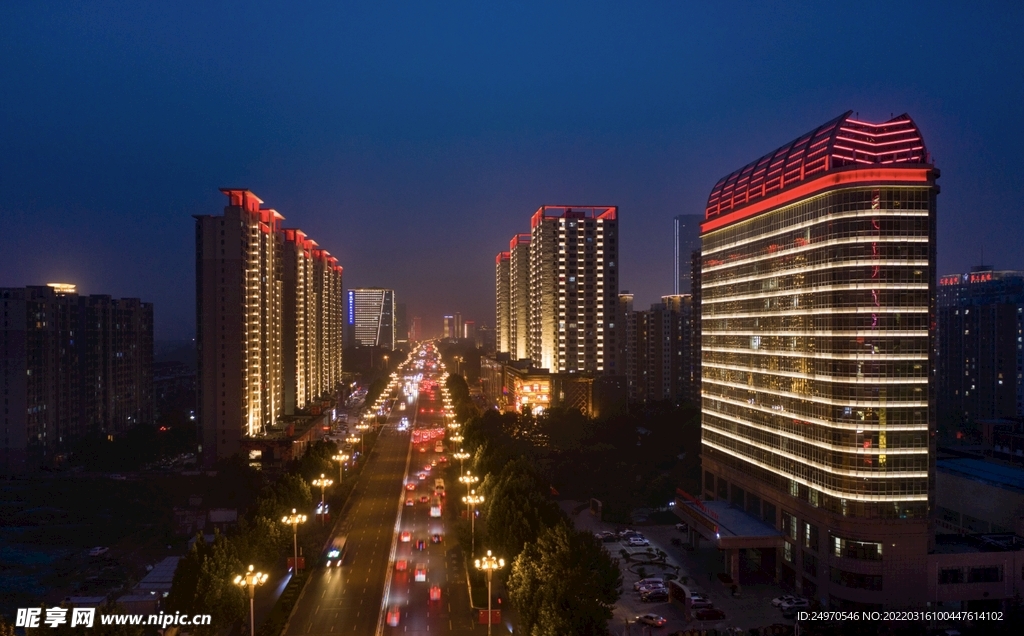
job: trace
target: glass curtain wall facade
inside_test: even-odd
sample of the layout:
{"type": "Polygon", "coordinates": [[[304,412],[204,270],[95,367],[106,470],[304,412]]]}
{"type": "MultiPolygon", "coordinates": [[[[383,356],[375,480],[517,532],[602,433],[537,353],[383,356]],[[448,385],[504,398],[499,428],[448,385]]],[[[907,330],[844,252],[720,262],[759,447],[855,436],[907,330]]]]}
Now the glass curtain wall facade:
{"type": "Polygon", "coordinates": [[[720,186],[712,195],[702,237],[701,318],[703,457],[706,496],[748,503],[747,509],[783,530],[788,537],[779,578],[835,607],[869,607],[915,603],[913,576],[927,555],[934,412],[934,341],[936,172],[925,160],[923,141],[908,116],[877,125],[854,121],[849,113],[740,171],[739,186],[748,187],[761,176],[760,188],[732,191],[730,209],[722,211],[720,186]],[[862,559],[841,546],[870,544],[872,559],[862,559]],[[773,171],[778,177],[777,194],[769,194],[773,171]],[[822,163],[810,163],[814,152],[825,155],[822,163]]]}

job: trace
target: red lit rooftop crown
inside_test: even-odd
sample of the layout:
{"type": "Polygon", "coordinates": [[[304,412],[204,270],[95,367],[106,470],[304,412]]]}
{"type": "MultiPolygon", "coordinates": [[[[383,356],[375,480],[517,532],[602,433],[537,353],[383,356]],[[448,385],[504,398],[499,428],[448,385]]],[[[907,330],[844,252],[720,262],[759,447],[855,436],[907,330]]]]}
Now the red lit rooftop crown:
{"type": "Polygon", "coordinates": [[[923,138],[915,122],[906,113],[883,123],[876,124],[855,120],[851,110],[719,180],[711,191],[706,208],[706,220],[702,227],[706,232],[787,202],[790,197],[778,196],[792,192],[796,197],[811,194],[816,189],[810,184],[826,176],[846,172],[858,173],[820,184],[822,189],[832,185],[860,181],[926,181],[931,164],[923,138]],[[901,169],[916,168],[903,174],[901,169]]]}

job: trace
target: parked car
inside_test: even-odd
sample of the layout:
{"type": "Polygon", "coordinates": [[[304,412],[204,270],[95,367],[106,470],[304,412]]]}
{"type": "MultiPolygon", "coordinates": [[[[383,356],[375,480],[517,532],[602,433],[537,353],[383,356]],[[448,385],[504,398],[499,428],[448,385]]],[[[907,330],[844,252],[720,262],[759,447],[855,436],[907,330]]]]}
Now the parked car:
{"type": "Polygon", "coordinates": [[[665,618],[659,615],[652,613],[648,613],[637,617],[636,616],[636,621],[643,624],[659,627],[663,626],[668,622],[665,618]]]}
{"type": "Polygon", "coordinates": [[[785,603],[801,598],[793,595],[782,595],[771,600],[772,606],[777,607],[781,607],[785,603]]]}
{"type": "Polygon", "coordinates": [[[724,612],[715,608],[707,608],[703,609],[700,609],[695,612],[695,619],[703,621],[718,621],[723,620],[727,617],[724,612]]]}
{"type": "Polygon", "coordinates": [[[706,599],[699,598],[697,599],[691,599],[691,609],[695,610],[713,608],[713,603],[706,599]]]}
{"type": "Polygon", "coordinates": [[[793,609],[805,609],[810,607],[810,603],[808,599],[798,597],[792,600],[783,603],[780,608],[784,610],[793,609]]]}
{"type": "Polygon", "coordinates": [[[640,598],[642,602],[654,603],[659,602],[667,602],[669,599],[668,589],[662,588],[648,591],[641,594],[640,598]]]}
{"type": "Polygon", "coordinates": [[[640,547],[649,546],[650,542],[644,538],[634,536],[629,539],[628,545],[632,547],[640,547]]]}
{"type": "Polygon", "coordinates": [[[639,590],[640,588],[650,584],[660,584],[664,587],[664,580],[661,578],[644,578],[634,583],[634,590],[639,590]]]}

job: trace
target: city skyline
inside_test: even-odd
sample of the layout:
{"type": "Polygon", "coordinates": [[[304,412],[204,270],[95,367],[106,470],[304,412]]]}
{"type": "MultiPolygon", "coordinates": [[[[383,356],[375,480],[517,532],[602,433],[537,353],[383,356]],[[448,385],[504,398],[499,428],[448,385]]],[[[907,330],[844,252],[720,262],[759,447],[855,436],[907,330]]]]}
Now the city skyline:
{"type": "Polygon", "coordinates": [[[889,19],[918,24],[900,42],[906,54],[893,56],[886,47],[858,51],[855,65],[805,54],[826,45],[840,8],[824,8],[810,16],[791,10],[699,8],[694,16],[679,9],[547,11],[539,24],[529,9],[509,13],[487,7],[447,14],[416,8],[397,15],[329,10],[316,18],[260,12],[240,16],[214,6],[201,21],[188,9],[84,7],[61,15],[34,7],[3,8],[5,66],[0,78],[21,97],[0,106],[4,121],[0,213],[8,227],[0,241],[0,286],[39,285],[55,281],[75,283],[82,292],[146,298],[154,303],[156,339],[188,339],[195,331],[191,216],[220,208],[218,185],[248,186],[328,245],[346,265],[346,285],[392,287],[429,334],[441,332],[440,317],[455,310],[480,324],[493,322],[493,275],[487,268],[497,244],[521,229],[520,219],[541,204],[570,201],[616,204],[623,215],[620,288],[635,293],[637,306],[647,306],[673,290],[672,218],[698,212],[717,178],[746,156],[758,156],[850,107],[871,122],[905,111],[913,114],[943,170],[944,213],[938,227],[938,274],[962,272],[984,260],[1000,269],[1024,269],[1019,250],[1022,188],[1012,171],[1024,131],[1012,111],[1024,87],[1000,65],[1024,53],[1012,35],[1022,23],[1020,7],[956,11],[940,4],[927,11],[888,6],[889,19]],[[616,31],[620,44],[614,52],[562,43],[563,31],[616,31]],[[268,45],[241,57],[219,26],[236,20],[268,45]],[[543,109],[529,103],[536,94],[593,95],[593,99],[542,99],[543,109]],[[38,250],[26,236],[44,236],[51,250],[38,250]],[[492,47],[504,35],[511,45],[492,47]],[[432,268],[416,266],[429,255],[432,268]]]}

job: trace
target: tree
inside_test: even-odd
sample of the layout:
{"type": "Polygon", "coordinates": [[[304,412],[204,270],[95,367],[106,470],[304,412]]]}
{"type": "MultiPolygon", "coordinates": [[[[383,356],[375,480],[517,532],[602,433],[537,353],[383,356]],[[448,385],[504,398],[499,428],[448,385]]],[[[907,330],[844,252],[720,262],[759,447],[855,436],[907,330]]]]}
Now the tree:
{"type": "MultiPolygon", "coordinates": [[[[167,600],[168,610],[191,614],[211,614],[214,625],[222,625],[233,622],[243,617],[245,613],[245,599],[242,590],[232,582],[234,577],[242,572],[242,563],[237,557],[235,548],[229,540],[217,532],[213,544],[206,544],[201,535],[178,564],[167,600]]],[[[202,633],[212,633],[212,626],[203,628],[197,627],[196,631],[202,633]]]]}
{"type": "Polygon", "coordinates": [[[485,493],[485,509],[488,537],[491,544],[501,553],[507,555],[510,561],[520,554],[526,544],[535,541],[544,529],[556,523],[561,517],[556,505],[547,498],[545,486],[534,467],[526,458],[521,457],[505,464],[493,483],[488,476],[485,493]]]}
{"type": "Polygon", "coordinates": [[[602,635],[607,633],[607,622],[612,616],[611,608],[620,595],[621,577],[618,566],[603,548],[603,544],[590,533],[574,531],[567,522],[563,521],[541,533],[536,542],[530,543],[513,562],[508,583],[509,598],[519,613],[524,632],[532,636],[553,636],[557,634],[602,635]]]}

